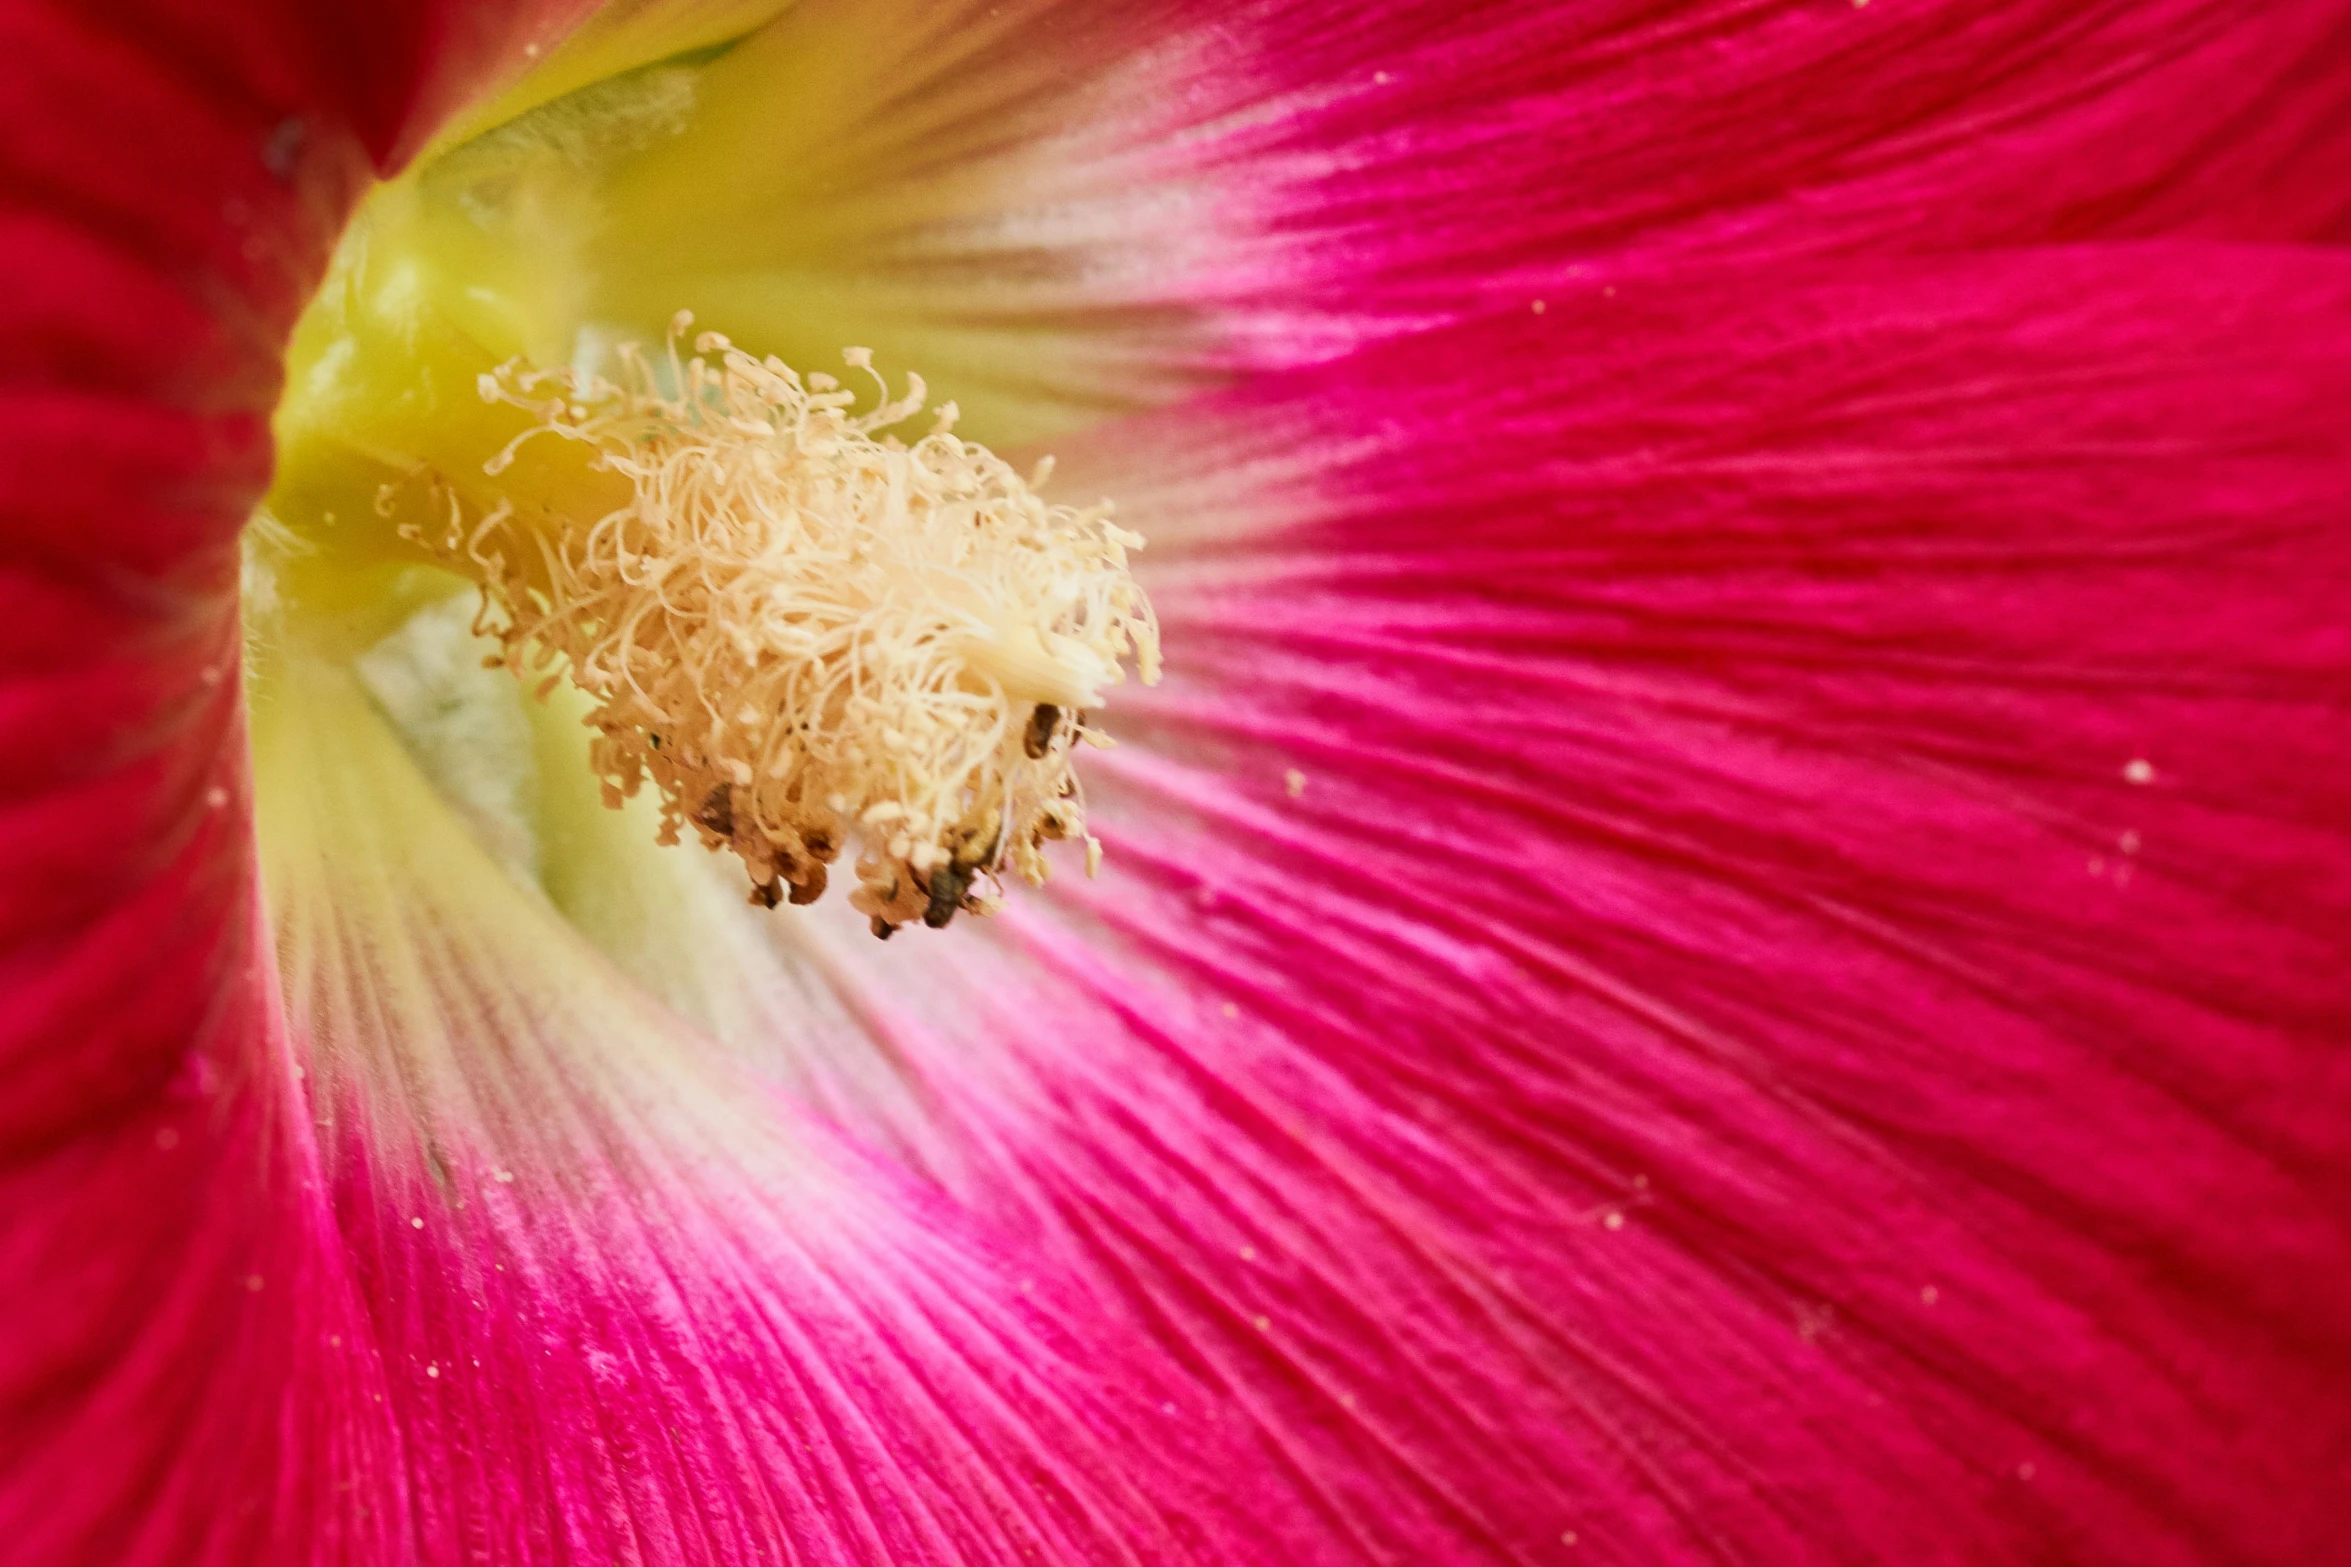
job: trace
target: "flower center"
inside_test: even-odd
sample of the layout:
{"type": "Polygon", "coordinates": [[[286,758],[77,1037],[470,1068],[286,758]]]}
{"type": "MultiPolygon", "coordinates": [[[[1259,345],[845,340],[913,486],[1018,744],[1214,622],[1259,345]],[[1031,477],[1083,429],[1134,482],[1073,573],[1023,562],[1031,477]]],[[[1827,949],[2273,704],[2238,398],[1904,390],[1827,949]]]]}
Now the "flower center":
{"type": "Polygon", "coordinates": [[[590,762],[612,807],[654,785],[663,844],[693,835],[742,859],[757,904],[814,902],[840,854],[856,846],[854,903],[878,933],[995,909],[1004,873],[1042,883],[1048,840],[1082,839],[1089,875],[1100,859],[1070,762],[1079,743],[1110,744],[1087,720],[1131,660],[1146,683],[1157,677],[1157,626],[1126,561],[1142,540],[1112,523],[1109,503],[1081,510],[1041,499],[1049,459],[1029,478],[955,431],[956,405],[943,404],[918,436],[899,433],[928,400],[918,376],[895,399],[863,349],[843,355],[873,386],[865,411],[853,389],[704,332],[686,352],[687,314],[671,321],[666,349],[594,315],[597,233],[605,227],[576,104],[453,153],[377,193],[297,335],[278,423],[281,469],[266,510],[288,535],[281,595],[336,602],[341,624],[377,624],[347,605],[427,559],[464,575],[482,591],[476,630],[499,641],[499,662],[546,697],[566,677],[589,698],[590,762]]]}
{"type": "Polygon", "coordinates": [[[1081,836],[1096,862],[1070,757],[1077,742],[1108,743],[1085,719],[1129,657],[1156,678],[1156,628],[1125,561],[1141,540],[1110,522],[1110,508],[1053,506],[999,457],[954,435],[951,403],[911,445],[888,432],[924,407],[921,381],[895,400],[860,349],[844,357],[875,380],[877,405],[863,415],[836,379],[755,358],[708,332],[681,358],[682,313],[663,362],[622,347],[619,380],[511,363],[480,378],[481,397],[522,410],[535,422],[480,466],[494,485],[533,444],[574,442],[592,470],[627,480],[627,496],[598,516],[556,516],[502,493],[483,508],[464,485],[437,483],[436,525],[403,530],[484,588],[482,627],[500,639],[511,671],[550,685],[558,668],[593,699],[591,762],[615,806],[651,780],[661,794],[664,843],[690,828],[710,847],[732,849],[752,872],[755,902],[810,902],[826,888],[827,865],[854,836],[863,846],[853,904],[883,933],[917,918],[934,927],[995,902],[977,883],[1007,870],[1041,883],[1046,840],[1081,836]]]}

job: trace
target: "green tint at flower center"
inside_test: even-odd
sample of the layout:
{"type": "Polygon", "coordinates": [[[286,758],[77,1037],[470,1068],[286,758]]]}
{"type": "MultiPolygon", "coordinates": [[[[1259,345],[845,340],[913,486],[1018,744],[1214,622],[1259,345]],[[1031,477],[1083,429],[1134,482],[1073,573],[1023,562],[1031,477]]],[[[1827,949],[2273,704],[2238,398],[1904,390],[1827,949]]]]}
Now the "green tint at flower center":
{"type": "Polygon", "coordinates": [[[694,125],[701,67],[675,63],[642,69],[560,99],[438,155],[370,199],[294,340],[278,424],[280,471],[255,538],[275,605],[261,631],[282,656],[352,662],[470,581],[492,658],[547,697],[568,679],[588,701],[589,765],[614,807],[653,784],[664,843],[690,834],[743,860],[755,903],[812,902],[836,858],[855,848],[855,904],[878,932],[994,908],[1000,872],[1042,881],[1046,840],[1085,836],[1071,753],[1105,738],[1086,721],[1130,660],[1155,677],[1156,631],[1107,503],[1082,510],[1043,501],[1038,484],[959,434],[952,402],[926,416],[919,377],[897,394],[861,348],[845,351],[857,387],[672,318],[650,324],[613,305],[612,278],[641,296],[662,242],[628,222],[628,170],[694,125]]]}

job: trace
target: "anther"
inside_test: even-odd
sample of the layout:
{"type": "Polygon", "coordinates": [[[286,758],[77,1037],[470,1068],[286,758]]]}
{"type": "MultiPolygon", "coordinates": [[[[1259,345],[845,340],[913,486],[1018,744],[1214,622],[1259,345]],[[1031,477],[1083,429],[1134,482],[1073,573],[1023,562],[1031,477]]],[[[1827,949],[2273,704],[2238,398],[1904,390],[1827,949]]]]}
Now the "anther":
{"type": "Polygon", "coordinates": [[[1060,718],[1060,709],[1053,704],[1040,703],[1033,709],[1024,738],[1024,752],[1030,759],[1041,759],[1048,753],[1060,718]]]}

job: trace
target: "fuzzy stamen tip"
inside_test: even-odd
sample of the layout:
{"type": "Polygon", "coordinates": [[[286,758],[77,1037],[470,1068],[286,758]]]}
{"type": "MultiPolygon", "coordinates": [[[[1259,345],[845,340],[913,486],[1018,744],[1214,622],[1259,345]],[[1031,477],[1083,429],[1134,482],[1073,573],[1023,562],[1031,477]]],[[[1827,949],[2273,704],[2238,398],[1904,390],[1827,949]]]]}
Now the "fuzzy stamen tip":
{"type": "Polygon", "coordinates": [[[1147,682],[1158,672],[1157,624],[1126,559],[1143,541],[1111,521],[1111,508],[1052,505],[995,454],[954,434],[952,404],[911,444],[890,433],[924,407],[920,379],[894,399],[863,349],[843,356],[879,394],[866,413],[838,381],[744,353],[713,332],[680,353],[691,318],[679,313],[663,360],[621,350],[619,380],[513,362],[481,380],[484,399],[522,408],[535,423],[483,468],[493,480],[516,472],[521,448],[627,480],[627,501],[600,517],[571,516],[527,493],[472,505],[445,488],[446,529],[424,543],[483,585],[483,628],[500,638],[508,668],[529,682],[560,666],[593,701],[591,761],[613,803],[655,784],[666,842],[689,830],[749,867],[755,904],[811,903],[825,888],[828,866],[854,842],[858,885],[850,899],[880,933],[999,906],[982,885],[1008,870],[1034,885],[1046,879],[1045,842],[1078,836],[1097,859],[1070,759],[1078,741],[1106,742],[1086,721],[1131,660],[1147,682]]]}

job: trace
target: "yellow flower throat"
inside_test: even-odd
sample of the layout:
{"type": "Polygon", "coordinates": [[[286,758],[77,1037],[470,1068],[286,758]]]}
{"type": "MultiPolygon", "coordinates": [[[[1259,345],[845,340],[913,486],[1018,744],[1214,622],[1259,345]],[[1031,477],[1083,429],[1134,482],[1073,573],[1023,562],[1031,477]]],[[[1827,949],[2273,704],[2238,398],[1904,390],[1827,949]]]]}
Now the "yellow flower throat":
{"type": "MultiPolygon", "coordinates": [[[[595,148],[647,134],[642,100],[633,118],[560,105],[431,162],[372,198],[296,335],[279,419],[280,471],[266,508],[279,588],[361,639],[418,606],[417,564],[437,562],[480,589],[476,628],[502,647],[492,658],[545,696],[567,678],[589,698],[590,763],[613,807],[654,784],[665,844],[689,832],[747,866],[754,903],[811,902],[825,890],[829,863],[856,848],[854,904],[883,936],[914,920],[942,927],[960,910],[991,912],[1002,873],[1041,883],[1046,840],[1083,839],[1089,874],[1098,859],[1071,764],[1077,745],[1109,743],[1087,720],[1131,660],[1146,683],[1157,677],[1157,628],[1126,559],[1143,541],[1112,523],[1107,502],[1081,511],[1040,498],[1049,460],[1028,478],[956,431],[952,402],[907,438],[927,399],[918,376],[895,398],[862,349],[843,354],[871,391],[740,348],[679,312],[658,337],[594,318],[595,148]]],[[[676,97],[658,84],[637,96],[669,114],[676,97]]]]}

